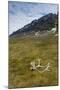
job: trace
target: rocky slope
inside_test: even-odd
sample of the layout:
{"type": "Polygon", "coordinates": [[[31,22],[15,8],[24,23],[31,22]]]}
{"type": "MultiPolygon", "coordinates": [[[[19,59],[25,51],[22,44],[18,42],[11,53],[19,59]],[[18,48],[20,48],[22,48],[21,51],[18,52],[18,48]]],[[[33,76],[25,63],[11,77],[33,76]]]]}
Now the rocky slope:
{"type": "Polygon", "coordinates": [[[42,17],[37,20],[34,20],[30,23],[26,25],[22,28],[12,33],[10,36],[19,36],[32,35],[30,34],[36,35],[40,33],[47,32],[47,31],[51,31],[52,28],[56,28],[57,30],[58,24],[58,15],[50,13],[42,17]]]}

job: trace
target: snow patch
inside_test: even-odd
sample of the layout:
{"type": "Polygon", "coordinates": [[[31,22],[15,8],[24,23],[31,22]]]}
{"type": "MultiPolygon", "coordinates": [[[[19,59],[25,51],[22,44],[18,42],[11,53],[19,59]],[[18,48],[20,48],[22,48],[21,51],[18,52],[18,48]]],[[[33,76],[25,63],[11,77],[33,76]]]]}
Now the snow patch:
{"type": "Polygon", "coordinates": [[[35,36],[39,36],[40,35],[39,31],[35,33],[35,36]]]}
{"type": "Polygon", "coordinates": [[[52,28],[51,30],[54,34],[56,32],[56,28],[52,28]]]}

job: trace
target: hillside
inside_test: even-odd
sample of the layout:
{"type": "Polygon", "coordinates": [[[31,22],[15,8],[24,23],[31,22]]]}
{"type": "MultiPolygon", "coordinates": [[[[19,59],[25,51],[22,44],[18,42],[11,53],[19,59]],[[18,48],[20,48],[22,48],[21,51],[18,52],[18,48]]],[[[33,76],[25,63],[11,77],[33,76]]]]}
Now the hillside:
{"type": "Polygon", "coordinates": [[[38,19],[39,20],[34,20],[30,23],[24,26],[24,27],[20,29],[15,32],[12,32],[14,33],[9,36],[21,36],[29,34],[33,34],[33,36],[36,32],[40,32],[49,31],[53,28],[57,26],[58,22],[57,19],[58,21],[57,17],[58,19],[58,15],[50,13],[46,15],[38,19]]]}
{"type": "Polygon", "coordinates": [[[22,38],[24,37],[18,37],[10,38],[9,43],[9,88],[13,88],[26,87],[34,87],[37,86],[35,87],[39,86],[37,87],[43,86],[47,86],[58,85],[58,54],[57,47],[58,47],[57,43],[58,39],[56,35],[55,37],[55,34],[51,34],[43,37],[30,37],[26,38],[28,37],[22,38]],[[37,61],[37,59],[41,59],[41,65],[47,65],[45,64],[50,63],[50,65],[49,70],[51,71],[46,71],[42,73],[40,73],[36,70],[33,71],[31,70],[30,69],[31,66],[30,65],[31,61],[37,61]]]}
{"type": "Polygon", "coordinates": [[[32,21],[31,23],[18,30],[12,34],[9,38],[9,80],[8,85],[9,83],[9,88],[19,88],[24,87],[22,88],[28,87],[32,87],[49,86],[54,86],[58,85],[58,30],[57,15],[55,14],[49,14],[45,16],[44,16],[37,20],[32,21]],[[41,73],[40,71],[46,70],[43,68],[31,69],[31,62],[36,62],[36,66],[38,62],[36,61],[39,59],[41,59],[41,63],[40,63],[41,65],[46,66],[48,64],[50,64],[49,69],[41,73]]]}

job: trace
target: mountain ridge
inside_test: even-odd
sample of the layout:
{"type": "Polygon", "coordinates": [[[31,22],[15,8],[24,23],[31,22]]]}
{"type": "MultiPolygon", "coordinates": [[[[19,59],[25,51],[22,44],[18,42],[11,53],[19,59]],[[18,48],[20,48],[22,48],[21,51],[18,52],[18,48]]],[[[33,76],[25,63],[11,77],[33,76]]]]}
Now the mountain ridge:
{"type": "Polygon", "coordinates": [[[41,18],[33,20],[32,22],[24,26],[23,28],[19,29],[11,34],[10,36],[20,36],[23,35],[21,36],[33,33],[35,34],[35,32],[43,32],[48,30],[49,32],[52,28],[57,27],[58,23],[58,15],[56,14],[50,13],[46,15],[41,17],[41,18]]]}

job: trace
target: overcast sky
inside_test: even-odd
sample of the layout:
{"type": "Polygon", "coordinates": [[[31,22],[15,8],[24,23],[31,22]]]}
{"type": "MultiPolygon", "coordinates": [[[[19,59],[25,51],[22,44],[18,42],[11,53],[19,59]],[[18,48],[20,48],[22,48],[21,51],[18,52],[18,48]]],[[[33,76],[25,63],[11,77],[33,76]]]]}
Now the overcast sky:
{"type": "Polygon", "coordinates": [[[54,4],[45,4],[35,3],[21,2],[13,1],[9,1],[8,4],[8,8],[9,22],[9,34],[10,34],[17,30],[21,28],[25,25],[31,22],[32,20],[37,19],[49,13],[55,13],[56,15],[57,11],[58,5],[54,4]]]}

